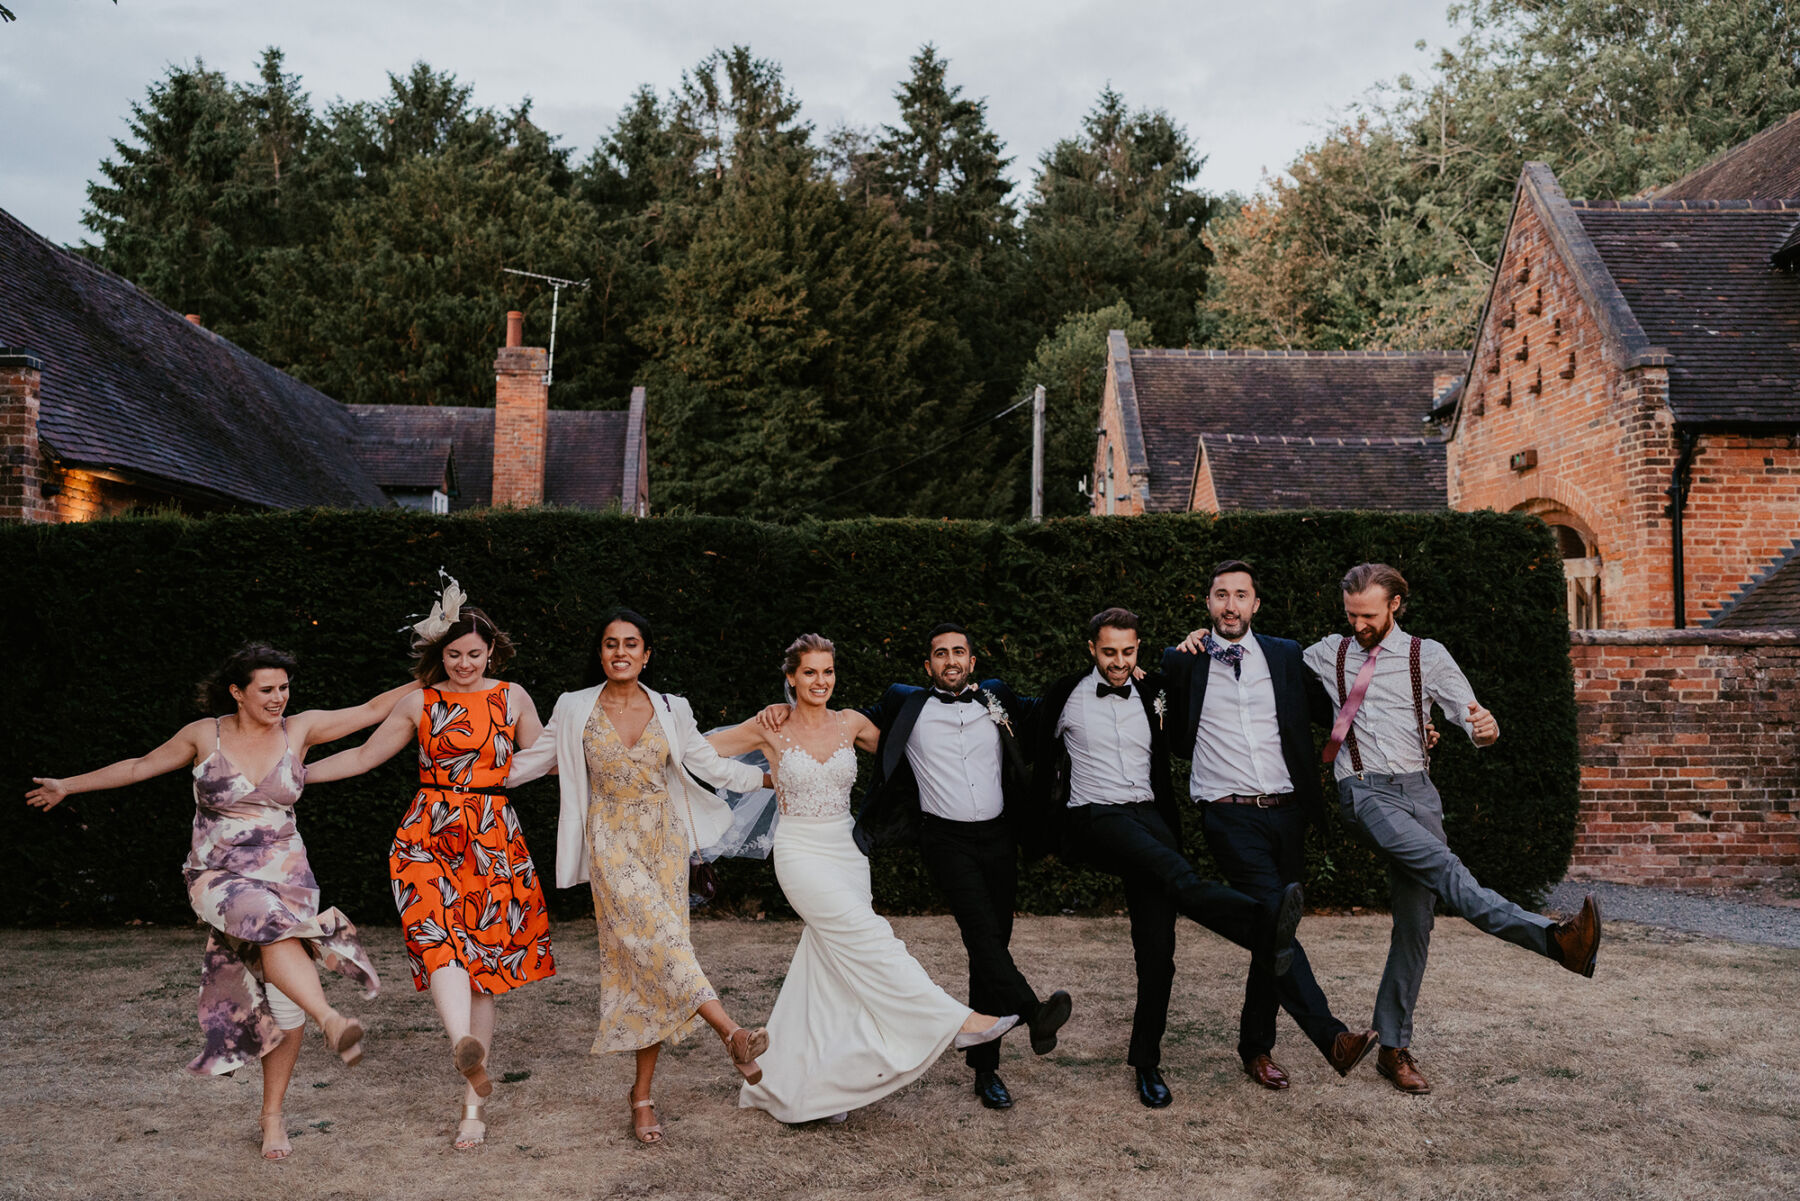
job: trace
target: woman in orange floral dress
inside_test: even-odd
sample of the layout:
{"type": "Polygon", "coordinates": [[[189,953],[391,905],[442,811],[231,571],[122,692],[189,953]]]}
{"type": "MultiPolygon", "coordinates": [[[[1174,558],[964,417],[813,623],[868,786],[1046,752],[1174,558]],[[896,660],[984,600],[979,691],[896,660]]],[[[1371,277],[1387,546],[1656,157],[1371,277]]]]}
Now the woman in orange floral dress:
{"type": "Polygon", "coordinates": [[[485,1140],[480,1104],[493,1088],[485,1065],[494,1033],[494,996],[554,973],[547,909],[536,869],[503,788],[514,750],[530,746],[543,730],[534,706],[524,688],[487,677],[511,657],[511,643],[481,610],[463,604],[461,591],[451,580],[432,616],[415,627],[415,674],[425,688],[405,698],[365,745],[330,757],[307,769],[309,784],[346,777],[371,769],[416,740],[419,750],[420,788],[396,834],[390,854],[390,872],[417,989],[430,992],[453,1045],[453,1062],[467,1083],[455,1147],[466,1150],[485,1140]]]}

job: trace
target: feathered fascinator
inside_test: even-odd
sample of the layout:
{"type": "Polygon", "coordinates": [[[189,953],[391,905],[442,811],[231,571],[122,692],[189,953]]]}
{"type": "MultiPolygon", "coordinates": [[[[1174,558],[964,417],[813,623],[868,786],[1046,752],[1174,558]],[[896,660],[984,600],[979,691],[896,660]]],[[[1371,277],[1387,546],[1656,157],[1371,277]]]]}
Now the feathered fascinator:
{"type": "Polygon", "coordinates": [[[467,603],[467,596],[456,579],[449,576],[441,566],[439,572],[441,588],[439,600],[435,601],[429,614],[410,627],[426,643],[434,642],[443,636],[460,617],[463,605],[467,603]]]}

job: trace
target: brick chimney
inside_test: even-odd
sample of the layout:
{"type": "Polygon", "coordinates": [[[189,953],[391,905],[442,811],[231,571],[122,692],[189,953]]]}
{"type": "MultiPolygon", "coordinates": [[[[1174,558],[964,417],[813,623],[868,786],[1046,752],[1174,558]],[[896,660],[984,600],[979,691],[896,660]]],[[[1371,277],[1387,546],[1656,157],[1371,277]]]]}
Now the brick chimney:
{"type": "Polygon", "coordinates": [[[41,363],[34,355],[0,347],[0,521],[51,522],[58,520],[53,502],[44,495],[45,473],[39,439],[41,363]]]}
{"type": "Polygon", "coordinates": [[[492,505],[526,506],[543,504],[546,454],[548,389],[544,378],[548,358],[546,349],[523,347],[523,313],[515,310],[507,313],[506,345],[499,350],[494,366],[497,378],[493,452],[492,505]]]}

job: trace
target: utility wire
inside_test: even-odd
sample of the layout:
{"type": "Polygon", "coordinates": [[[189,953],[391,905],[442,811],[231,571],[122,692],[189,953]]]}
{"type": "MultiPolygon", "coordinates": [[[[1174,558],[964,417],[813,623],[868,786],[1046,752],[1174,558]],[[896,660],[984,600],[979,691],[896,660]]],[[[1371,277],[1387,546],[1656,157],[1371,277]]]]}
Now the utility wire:
{"type": "MultiPolygon", "coordinates": [[[[1022,404],[1029,403],[1031,398],[1027,397],[1017,403],[996,413],[973,419],[951,432],[953,437],[969,432],[1001,417],[1016,409],[1022,404]]],[[[888,446],[878,446],[844,457],[836,462],[838,467],[870,455],[887,453],[894,448],[888,446]]]]}
{"type": "Polygon", "coordinates": [[[1031,403],[1033,398],[1027,397],[1008,407],[958,430],[950,438],[887,470],[871,476],[848,488],[820,499],[814,504],[822,505],[848,495],[929,457],[938,451],[954,443],[963,434],[974,428],[991,423],[1031,403]]]}

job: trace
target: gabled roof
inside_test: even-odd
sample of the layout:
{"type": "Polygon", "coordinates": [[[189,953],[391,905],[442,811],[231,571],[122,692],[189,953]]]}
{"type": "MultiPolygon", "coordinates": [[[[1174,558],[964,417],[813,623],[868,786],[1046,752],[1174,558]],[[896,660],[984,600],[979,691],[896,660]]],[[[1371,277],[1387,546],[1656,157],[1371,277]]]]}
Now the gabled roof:
{"type": "Polygon", "coordinates": [[[1728,150],[1697,170],[1651,195],[1660,200],[1738,200],[1800,198],[1800,112],[1784,118],[1728,150]]]}
{"type": "MultiPolygon", "coordinates": [[[[1421,420],[1433,402],[1438,377],[1461,374],[1468,360],[1464,352],[1310,352],[1143,349],[1129,351],[1135,401],[1150,478],[1149,511],[1182,511],[1189,504],[1200,436],[1220,435],[1356,441],[1367,439],[1384,447],[1377,456],[1403,443],[1417,443],[1425,433],[1421,420]]],[[[1442,508],[1446,502],[1439,452],[1438,492],[1425,508],[1442,508]]],[[[1269,481],[1271,487],[1303,488],[1303,480],[1269,481]]]]}
{"type": "Polygon", "coordinates": [[[1708,625],[1728,629],[1800,629],[1800,540],[1796,540],[1785,553],[1727,603],[1708,625]]]}
{"type": "MultiPolygon", "coordinates": [[[[355,421],[361,447],[407,447],[423,444],[445,444],[452,448],[458,487],[449,504],[452,512],[491,504],[494,414],[491,408],[390,405],[349,405],[344,407],[355,421]]],[[[552,410],[548,413],[544,503],[589,509],[603,509],[623,505],[627,436],[632,418],[642,412],[640,408],[631,412],[552,410]]]]}
{"type": "Polygon", "coordinates": [[[358,458],[373,479],[384,489],[418,491],[440,489],[451,495],[455,494],[453,441],[447,438],[420,438],[383,440],[360,439],[352,445],[358,458]]]}
{"type": "Polygon", "coordinates": [[[171,488],[258,507],[379,506],[389,503],[349,450],[354,428],[340,404],[164,306],[120,277],[55,246],[0,210],[0,344],[26,351],[41,361],[39,436],[57,459],[69,465],[111,470],[163,482],[171,488]]]}
{"type": "Polygon", "coordinates": [[[1220,512],[1307,509],[1364,509],[1417,512],[1444,508],[1447,503],[1446,444],[1438,439],[1338,439],[1218,435],[1201,435],[1201,454],[1209,470],[1220,512]]]}

